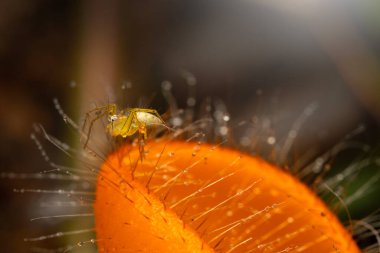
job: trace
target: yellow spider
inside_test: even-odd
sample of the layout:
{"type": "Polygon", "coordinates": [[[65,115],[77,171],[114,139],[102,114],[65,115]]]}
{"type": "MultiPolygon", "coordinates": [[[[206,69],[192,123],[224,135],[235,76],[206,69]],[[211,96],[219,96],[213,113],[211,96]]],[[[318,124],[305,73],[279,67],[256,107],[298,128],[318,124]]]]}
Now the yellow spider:
{"type": "Polygon", "coordinates": [[[147,131],[146,127],[154,125],[160,125],[164,126],[168,128],[163,120],[157,111],[153,109],[135,108],[129,108],[122,110],[118,112],[116,104],[108,104],[107,106],[96,108],[86,113],[86,117],[83,126],[82,131],[84,130],[87,121],[91,114],[95,112],[95,117],[91,121],[88,130],[87,138],[85,143],[84,148],[86,148],[94,122],[104,116],[108,115],[108,123],[106,128],[108,133],[115,137],[120,136],[124,138],[131,136],[137,132],[142,136],[143,140],[147,139],[147,131]]]}

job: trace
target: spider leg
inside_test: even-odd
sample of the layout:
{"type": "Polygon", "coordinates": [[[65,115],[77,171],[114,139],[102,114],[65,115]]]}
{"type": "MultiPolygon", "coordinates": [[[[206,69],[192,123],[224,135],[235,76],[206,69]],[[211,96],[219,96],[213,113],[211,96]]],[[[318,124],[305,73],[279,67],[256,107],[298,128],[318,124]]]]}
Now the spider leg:
{"type": "Polygon", "coordinates": [[[105,112],[113,114],[117,113],[116,112],[116,104],[108,104],[108,105],[100,107],[97,107],[86,112],[85,120],[84,121],[82,127],[82,134],[83,132],[84,134],[87,123],[87,122],[92,115],[92,114],[97,112],[101,112],[100,115],[105,115],[105,112]]]}
{"type": "MultiPolygon", "coordinates": [[[[147,138],[147,133],[146,128],[143,133],[144,137],[144,140],[148,139],[147,138]]],[[[144,127],[145,129],[145,126],[144,127]]]]}
{"type": "Polygon", "coordinates": [[[133,122],[133,121],[135,118],[133,114],[134,113],[130,113],[124,123],[121,129],[121,130],[123,130],[121,131],[126,133],[125,136],[121,135],[124,137],[132,135],[134,133],[130,134],[131,126],[133,122]],[[126,131],[124,131],[124,128],[126,128],[126,131]]]}
{"type": "Polygon", "coordinates": [[[139,110],[135,110],[132,109],[128,110],[132,119],[131,122],[134,120],[137,122],[138,126],[139,133],[138,137],[138,141],[140,157],[141,162],[142,164],[145,154],[144,148],[145,144],[145,140],[147,139],[146,127],[145,124],[139,121],[137,117],[136,111],[141,111],[139,110]],[[142,134],[141,131],[141,126],[143,126],[144,131],[142,134]]]}
{"type": "Polygon", "coordinates": [[[139,139],[139,146],[140,160],[142,164],[144,157],[145,159],[145,149],[144,151],[145,142],[143,138],[142,140],[140,136],[139,139]]]}
{"type": "Polygon", "coordinates": [[[84,149],[86,148],[89,141],[92,128],[95,121],[99,120],[99,119],[109,113],[107,112],[109,111],[104,111],[106,112],[103,112],[96,117],[90,121],[90,123],[87,134],[87,138],[83,147],[84,149]]]}

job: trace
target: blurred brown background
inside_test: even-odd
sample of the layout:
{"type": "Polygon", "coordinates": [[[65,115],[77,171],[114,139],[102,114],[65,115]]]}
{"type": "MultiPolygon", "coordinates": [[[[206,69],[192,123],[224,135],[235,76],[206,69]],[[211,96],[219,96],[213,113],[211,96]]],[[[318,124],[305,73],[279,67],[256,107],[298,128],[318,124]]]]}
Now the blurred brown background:
{"type": "MultiPolygon", "coordinates": [[[[66,126],[54,108],[53,98],[58,98],[68,114],[77,119],[95,102],[105,102],[115,96],[126,106],[144,105],[154,107],[162,114],[168,109],[161,92],[161,82],[168,79],[173,85],[173,92],[180,106],[186,106],[187,86],[182,74],[187,70],[197,78],[196,99],[199,103],[209,96],[223,100],[230,115],[232,125],[255,116],[272,119],[277,137],[286,136],[293,123],[308,105],[317,102],[319,106],[316,112],[305,124],[296,141],[295,153],[314,148],[319,153],[329,148],[360,124],[366,124],[367,130],[358,137],[359,142],[372,147],[369,154],[376,153],[379,142],[380,102],[380,4],[376,1],[339,1],[293,0],[282,3],[275,1],[215,1],[211,0],[195,1],[49,1],[43,0],[18,2],[3,0],[0,5],[0,152],[2,172],[35,173],[46,170],[48,166],[29,137],[35,122],[41,123],[49,133],[64,140],[68,135],[66,126]]],[[[0,185],[0,247],[2,252],[27,252],[36,251],[34,244],[23,242],[23,238],[49,234],[65,228],[62,221],[52,221],[42,224],[30,223],[30,218],[46,214],[46,208],[41,208],[41,197],[37,194],[15,194],[12,188],[54,188],[56,182],[49,180],[31,180],[10,179],[3,175],[0,185]]],[[[376,199],[367,201],[365,208],[355,208],[357,217],[377,208],[376,199]]],[[[62,154],[47,144],[46,149],[53,160],[65,162],[62,154]]],[[[60,244],[46,240],[41,243],[45,248],[57,248],[60,244]]],[[[233,134],[238,144],[246,132],[240,130],[233,134]]],[[[67,139],[73,145],[75,140],[67,139]]]]}

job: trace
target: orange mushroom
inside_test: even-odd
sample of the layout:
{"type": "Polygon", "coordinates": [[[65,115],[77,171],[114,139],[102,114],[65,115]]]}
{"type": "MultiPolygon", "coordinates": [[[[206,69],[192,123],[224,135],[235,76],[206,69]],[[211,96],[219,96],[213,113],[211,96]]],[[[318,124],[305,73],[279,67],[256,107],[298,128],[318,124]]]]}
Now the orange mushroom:
{"type": "Polygon", "coordinates": [[[360,251],[350,235],[335,216],[317,196],[296,178],[280,169],[258,158],[243,154],[237,151],[208,144],[163,140],[153,140],[146,144],[143,160],[138,148],[131,145],[123,146],[109,156],[102,165],[98,178],[96,189],[95,213],[96,231],[99,252],[223,252],[227,253],[250,252],[308,252],[327,253],[341,252],[356,253],[360,251]]]}

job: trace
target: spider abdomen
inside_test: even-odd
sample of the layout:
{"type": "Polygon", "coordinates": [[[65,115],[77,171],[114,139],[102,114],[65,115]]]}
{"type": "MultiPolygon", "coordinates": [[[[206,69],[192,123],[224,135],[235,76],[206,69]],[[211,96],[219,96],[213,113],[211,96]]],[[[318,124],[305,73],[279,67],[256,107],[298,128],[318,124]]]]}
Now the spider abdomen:
{"type": "Polygon", "coordinates": [[[146,125],[162,125],[163,123],[163,121],[161,119],[154,115],[148,112],[136,112],[136,116],[138,121],[145,124],[146,125]]]}

